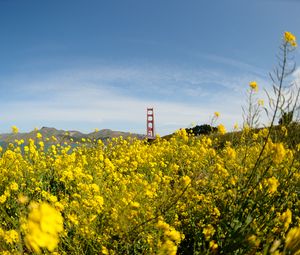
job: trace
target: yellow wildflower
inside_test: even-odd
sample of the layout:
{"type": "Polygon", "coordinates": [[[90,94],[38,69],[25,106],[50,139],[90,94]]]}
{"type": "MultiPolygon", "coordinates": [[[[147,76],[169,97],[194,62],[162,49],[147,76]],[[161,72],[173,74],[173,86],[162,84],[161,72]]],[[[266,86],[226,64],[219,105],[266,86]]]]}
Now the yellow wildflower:
{"type": "Polygon", "coordinates": [[[271,194],[277,191],[278,185],[279,187],[279,183],[278,180],[274,177],[272,177],[267,180],[269,191],[271,194]]]}
{"type": "Polygon", "coordinates": [[[231,147],[227,147],[226,150],[227,156],[231,159],[235,159],[236,157],[236,151],[232,148],[231,147]]]}
{"type": "Polygon", "coordinates": [[[294,47],[297,47],[296,36],[294,35],[290,32],[286,31],[284,34],[284,38],[285,42],[289,44],[294,47]]]}
{"type": "Polygon", "coordinates": [[[260,243],[260,241],[257,237],[256,235],[252,235],[248,237],[248,240],[251,245],[258,247],[260,243]]]}
{"type": "Polygon", "coordinates": [[[204,235],[206,240],[208,240],[214,235],[215,231],[214,227],[210,224],[209,224],[202,230],[204,231],[202,231],[204,235]]]}
{"type": "Polygon", "coordinates": [[[278,164],[282,162],[286,154],[285,148],[284,147],[282,143],[276,143],[278,144],[274,144],[273,150],[274,154],[273,155],[273,159],[274,163],[278,164]]]}
{"type": "Polygon", "coordinates": [[[255,142],[258,138],[260,136],[256,133],[254,133],[252,137],[255,142]]]}
{"type": "Polygon", "coordinates": [[[28,218],[28,231],[25,238],[26,246],[30,249],[34,250],[37,254],[41,252],[40,248],[46,248],[50,251],[53,251],[57,246],[59,241],[58,234],[63,231],[63,219],[60,213],[56,211],[53,207],[46,203],[36,204],[38,203],[31,203],[31,209],[28,218]]]}
{"type": "Polygon", "coordinates": [[[170,240],[167,239],[162,245],[159,249],[158,254],[159,255],[176,255],[177,253],[177,247],[175,243],[170,240]]]}
{"type": "Polygon", "coordinates": [[[164,234],[167,237],[175,243],[179,243],[181,239],[181,235],[180,232],[179,232],[172,227],[170,227],[169,230],[165,231],[164,234]]]}
{"type": "Polygon", "coordinates": [[[184,176],[183,175],[182,180],[184,184],[184,186],[188,186],[191,182],[191,180],[189,176],[184,176]]]}
{"type": "Polygon", "coordinates": [[[209,242],[209,246],[212,250],[216,250],[218,248],[218,244],[214,242],[216,241],[212,240],[209,242]]]}
{"type": "Polygon", "coordinates": [[[0,196],[0,204],[2,204],[6,202],[7,198],[8,197],[4,194],[0,196]]]}
{"type": "Polygon", "coordinates": [[[186,129],[180,129],[176,131],[176,135],[177,137],[182,139],[183,141],[187,142],[189,138],[188,137],[188,132],[187,134],[186,129]]]}
{"type": "Polygon", "coordinates": [[[284,212],[283,212],[280,218],[282,222],[283,220],[284,224],[284,229],[287,230],[289,226],[292,221],[292,211],[291,213],[290,209],[288,209],[284,212]]]}
{"type": "Polygon", "coordinates": [[[104,246],[102,246],[101,253],[104,255],[108,255],[109,253],[108,249],[104,246]]]}
{"type": "Polygon", "coordinates": [[[9,230],[8,232],[7,230],[4,236],[4,239],[7,244],[11,244],[16,243],[19,241],[19,235],[17,231],[15,230],[9,230]]]}
{"type": "Polygon", "coordinates": [[[19,186],[16,182],[12,182],[10,185],[10,189],[13,191],[17,191],[19,187],[19,186]]]}
{"type": "Polygon", "coordinates": [[[258,86],[256,81],[253,81],[249,83],[250,88],[254,91],[257,92],[258,90],[258,86]]]}
{"type": "Polygon", "coordinates": [[[216,118],[220,117],[220,113],[218,112],[214,112],[214,115],[216,118]]]}
{"type": "Polygon", "coordinates": [[[286,237],[286,242],[285,247],[288,252],[289,250],[289,254],[299,254],[300,248],[300,227],[293,227],[295,228],[291,228],[286,237]]]}
{"type": "Polygon", "coordinates": [[[38,139],[41,139],[42,138],[42,134],[38,132],[36,135],[37,140],[38,139]]]}
{"type": "Polygon", "coordinates": [[[220,124],[219,126],[218,124],[218,132],[223,135],[226,133],[226,129],[224,125],[220,124]]]}
{"type": "Polygon", "coordinates": [[[16,134],[20,131],[19,130],[16,126],[12,126],[11,128],[13,133],[16,134]]]}
{"type": "Polygon", "coordinates": [[[221,214],[218,208],[216,206],[215,208],[214,206],[213,213],[216,217],[220,217],[221,214]]]}
{"type": "Polygon", "coordinates": [[[75,214],[71,214],[66,217],[70,220],[70,221],[72,224],[77,225],[79,224],[78,218],[75,214]]]}
{"type": "Polygon", "coordinates": [[[21,204],[24,204],[28,202],[28,197],[22,194],[19,194],[18,198],[18,202],[21,204]]]}
{"type": "Polygon", "coordinates": [[[135,201],[133,201],[130,203],[131,207],[136,209],[140,207],[140,204],[137,202],[135,201]]]}
{"type": "Polygon", "coordinates": [[[264,104],[264,100],[263,99],[259,99],[258,101],[258,105],[263,106],[264,104]]]}

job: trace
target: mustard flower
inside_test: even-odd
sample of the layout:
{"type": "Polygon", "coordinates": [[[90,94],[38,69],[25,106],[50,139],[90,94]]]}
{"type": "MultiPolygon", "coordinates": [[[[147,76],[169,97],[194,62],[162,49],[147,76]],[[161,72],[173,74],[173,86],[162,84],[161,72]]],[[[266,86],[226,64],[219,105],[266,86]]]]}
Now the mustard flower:
{"type": "Polygon", "coordinates": [[[236,157],[236,152],[233,148],[229,147],[227,149],[226,147],[226,152],[229,158],[231,159],[235,159],[236,157]]]}
{"type": "Polygon", "coordinates": [[[170,240],[167,239],[162,245],[159,249],[158,254],[159,255],[176,255],[177,253],[177,247],[175,243],[170,240]]]}
{"type": "Polygon", "coordinates": [[[273,150],[274,154],[273,155],[273,159],[274,163],[278,164],[282,162],[286,154],[285,148],[284,147],[282,143],[277,143],[275,144],[274,145],[273,150]]]}
{"type": "Polygon", "coordinates": [[[19,130],[16,126],[12,126],[11,128],[13,133],[16,134],[20,131],[19,130]]]}
{"type": "Polygon", "coordinates": [[[216,250],[218,248],[218,244],[214,242],[216,241],[212,240],[209,242],[209,246],[212,250],[216,250]]]}
{"type": "Polygon", "coordinates": [[[18,201],[20,204],[24,204],[28,202],[28,197],[26,196],[21,193],[21,194],[18,195],[18,201]]]}
{"type": "Polygon", "coordinates": [[[17,231],[15,230],[9,230],[8,232],[7,230],[4,236],[4,239],[7,244],[11,244],[16,243],[19,241],[19,235],[17,231]]]}
{"type": "Polygon", "coordinates": [[[60,213],[47,203],[44,202],[40,204],[35,203],[31,203],[30,207],[31,209],[28,218],[28,231],[25,238],[26,246],[31,249],[37,253],[41,252],[40,248],[46,248],[50,251],[53,251],[57,246],[59,241],[58,234],[63,231],[63,219],[60,213]]]}
{"type": "Polygon", "coordinates": [[[289,44],[293,47],[297,47],[296,36],[294,35],[290,32],[286,31],[284,34],[284,41],[289,44]]]}
{"type": "Polygon", "coordinates": [[[287,250],[293,254],[299,254],[300,248],[300,227],[295,227],[290,229],[286,237],[286,241],[285,246],[286,250],[287,250]]]}
{"type": "Polygon", "coordinates": [[[258,86],[256,81],[253,81],[249,83],[250,88],[254,91],[257,92],[258,90],[258,86]]]}
{"type": "Polygon", "coordinates": [[[204,231],[202,231],[204,235],[206,240],[208,240],[215,234],[215,230],[213,226],[210,224],[209,224],[202,230],[204,231]]]}
{"type": "Polygon", "coordinates": [[[214,114],[215,118],[216,118],[220,117],[220,113],[218,112],[214,112],[214,114]]]}
{"type": "Polygon", "coordinates": [[[165,233],[163,234],[175,243],[180,243],[181,239],[181,235],[180,232],[179,232],[172,227],[170,227],[167,231],[163,232],[165,233]]]}
{"type": "Polygon", "coordinates": [[[256,235],[251,235],[248,239],[249,243],[253,245],[254,246],[259,246],[260,242],[260,241],[257,237],[256,235]]]}
{"type": "Polygon", "coordinates": [[[274,177],[272,177],[267,180],[269,191],[271,194],[277,191],[278,185],[279,187],[279,183],[278,180],[274,177]]]}
{"type": "Polygon", "coordinates": [[[182,178],[184,185],[184,186],[188,186],[191,182],[191,180],[189,176],[183,176],[182,178]]]}
{"type": "Polygon", "coordinates": [[[264,104],[264,100],[263,99],[259,99],[258,101],[258,105],[261,106],[265,105],[264,104]]]}
{"type": "Polygon", "coordinates": [[[132,208],[136,209],[140,207],[140,204],[138,202],[134,201],[133,200],[130,204],[132,208]]]}
{"type": "Polygon", "coordinates": [[[188,140],[188,134],[185,129],[180,129],[176,131],[176,133],[177,137],[182,139],[183,141],[187,142],[188,140]]]}
{"type": "Polygon", "coordinates": [[[103,255],[108,255],[109,253],[108,249],[104,246],[102,246],[101,251],[103,255]]]}
{"type": "Polygon", "coordinates": [[[10,185],[10,189],[13,191],[17,191],[19,189],[19,185],[15,182],[12,182],[10,185]]]}
{"type": "Polygon", "coordinates": [[[37,140],[38,139],[41,139],[42,138],[42,134],[38,132],[36,135],[37,140]]]}
{"type": "Polygon", "coordinates": [[[292,221],[292,213],[290,209],[287,209],[286,211],[282,213],[281,217],[280,218],[282,222],[283,220],[285,230],[287,230],[289,226],[292,221]]]}
{"type": "Polygon", "coordinates": [[[226,129],[224,125],[220,124],[219,126],[218,124],[218,132],[223,135],[226,133],[226,129]]]}
{"type": "Polygon", "coordinates": [[[0,204],[2,204],[6,202],[7,198],[8,197],[4,194],[0,196],[0,204]]]}

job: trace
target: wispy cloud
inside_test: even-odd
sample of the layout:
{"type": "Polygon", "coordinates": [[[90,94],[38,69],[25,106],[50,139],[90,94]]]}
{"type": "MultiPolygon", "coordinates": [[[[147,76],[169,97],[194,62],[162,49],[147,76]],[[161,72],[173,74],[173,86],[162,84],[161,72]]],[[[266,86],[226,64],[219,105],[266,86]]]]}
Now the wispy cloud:
{"type": "Polygon", "coordinates": [[[264,71],[263,69],[256,66],[250,64],[246,62],[235,59],[229,58],[227,57],[210,54],[205,54],[204,57],[208,59],[217,63],[228,65],[235,68],[238,68],[238,70],[245,71],[248,73],[251,73],[258,76],[259,77],[265,77],[267,73],[265,69],[264,71]]]}
{"type": "Polygon", "coordinates": [[[84,69],[64,70],[32,77],[22,75],[11,80],[1,81],[2,86],[9,86],[7,99],[0,102],[1,114],[1,120],[7,127],[15,123],[21,127],[26,123],[25,129],[36,123],[50,123],[60,128],[70,128],[71,123],[75,130],[79,125],[82,131],[89,131],[96,127],[105,128],[114,128],[118,126],[120,130],[143,133],[145,128],[145,111],[147,106],[155,106],[157,133],[164,134],[172,132],[178,128],[188,126],[192,121],[200,124],[208,123],[214,111],[220,111],[222,118],[219,120],[230,128],[235,121],[241,121],[241,106],[244,101],[244,92],[247,88],[250,77],[245,74],[234,77],[223,72],[212,70],[183,69],[178,67],[148,65],[150,66],[101,66],[84,69]]]}

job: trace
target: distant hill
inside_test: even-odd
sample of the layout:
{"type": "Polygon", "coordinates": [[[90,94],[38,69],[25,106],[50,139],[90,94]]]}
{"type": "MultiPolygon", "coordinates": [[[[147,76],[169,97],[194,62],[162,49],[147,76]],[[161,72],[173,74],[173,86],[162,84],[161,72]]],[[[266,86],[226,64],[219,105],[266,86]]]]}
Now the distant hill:
{"type": "MultiPolygon", "coordinates": [[[[182,128],[185,129],[187,133],[192,134],[196,135],[194,136],[204,135],[208,135],[214,133],[216,133],[218,129],[217,127],[212,126],[208,124],[205,124],[201,125],[197,125],[191,128],[182,128]]],[[[169,134],[162,137],[163,139],[167,139],[167,140],[174,136],[175,133],[171,133],[173,134],[169,134]]]]}
{"type": "Polygon", "coordinates": [[[36,139],[37,132],[43,136],[43,141],[46,141],[47,138],[49,138],[49,142],[54,141],[51,137],[55,137],[58,140],[55,142],[68,142],[72,143],[73,142],[82,141],[82,138],[94,140],[99,140],[105,141],[109,139],[122,136],[124,138],[130,137],[134,137],[138,139],[144,139],[145,135],[119,131],[115,131],[108,129],[104,129],[87,134],[85,134],[75,130],[60,130],[50,127],[42,127],[41,129],[32,131],[27,133],[18,133],[16,134],[12,133],[0,134],[0,146],[5,146],[6,144],[15,142],[15,140],[19,140],[24,139],[25,143],[30,139],[36,139]]]}
{"type": "MultiPolygon", "coordinates": [[[[228,132],[223,135],[217,132],[217,127],[214,127],[207,124],[203,125],[198,125],[192,128],[184,128],[187,132],[196,136],[200,136],[207,135],[211,138],[218,138],[220,147],[222,147],[227,143],[225,142],[230,142],[231,144],[236,145],[240,144],[241,138],[243,131],[236,131],[236,130],[228,132]]],[[[285,126],[287,130],[287,134],[286,136],[282,130],[282,125],[274,125],[271,132],[270,137],[274,142],[283,142],[290,147],[295,148],[300,145],[300,122],[294,121],[289,124],[289,125],[285,126]]],[[[255,128],[251,129],[251,134],[258,133],[263,127],[255,128]]],[[[175,134],[174,133],[167,135],[163,136],[162,139],[170,140],[175,134]]]]}

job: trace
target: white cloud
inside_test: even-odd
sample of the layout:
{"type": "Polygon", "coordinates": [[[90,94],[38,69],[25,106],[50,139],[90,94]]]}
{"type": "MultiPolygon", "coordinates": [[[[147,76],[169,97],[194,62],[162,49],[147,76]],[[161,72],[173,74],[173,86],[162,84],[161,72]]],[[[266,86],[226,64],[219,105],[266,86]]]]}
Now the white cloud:
{"type": "MultiPolygon", "coordinates": [[[[244,92],[247,88],[249,80],[246,74],[235,77],[229,76],[222,72],[217,72],[213,70],[183,70],[177,67],[155,66],[147,66],[108,67],[100,66],[83,70],[65,70],[49,74],[44,74],[33,79],[22,75],[20,79],[16,77],[10,81],[2,81],[2,84],[9,84],[18,91],[18,95],[10,95],[8,100],[0,102],[0,109],[7,109],[1,112],[1,121],[8,127],[13,124],[17,124],[22,129],[22,123],[53,123],[60,127],[65,127],[67,122],[80,126],[83,131],[91,130],[96,126],[107,128],[118,125],[120,130],[143,133],[145,128],[145,115],[147,106],[154,106],[157,132],[162,135],[172,132],[178,128],[187,126],[193,122],[200,124],[209,123],[210,117],[215,110],[221,112],[221,122],[229,128],[237,121],[241,123],[241,106],[245,99],[244,92]]],[[[77,129],[76,125],[71,129],[77,129]]]]}

